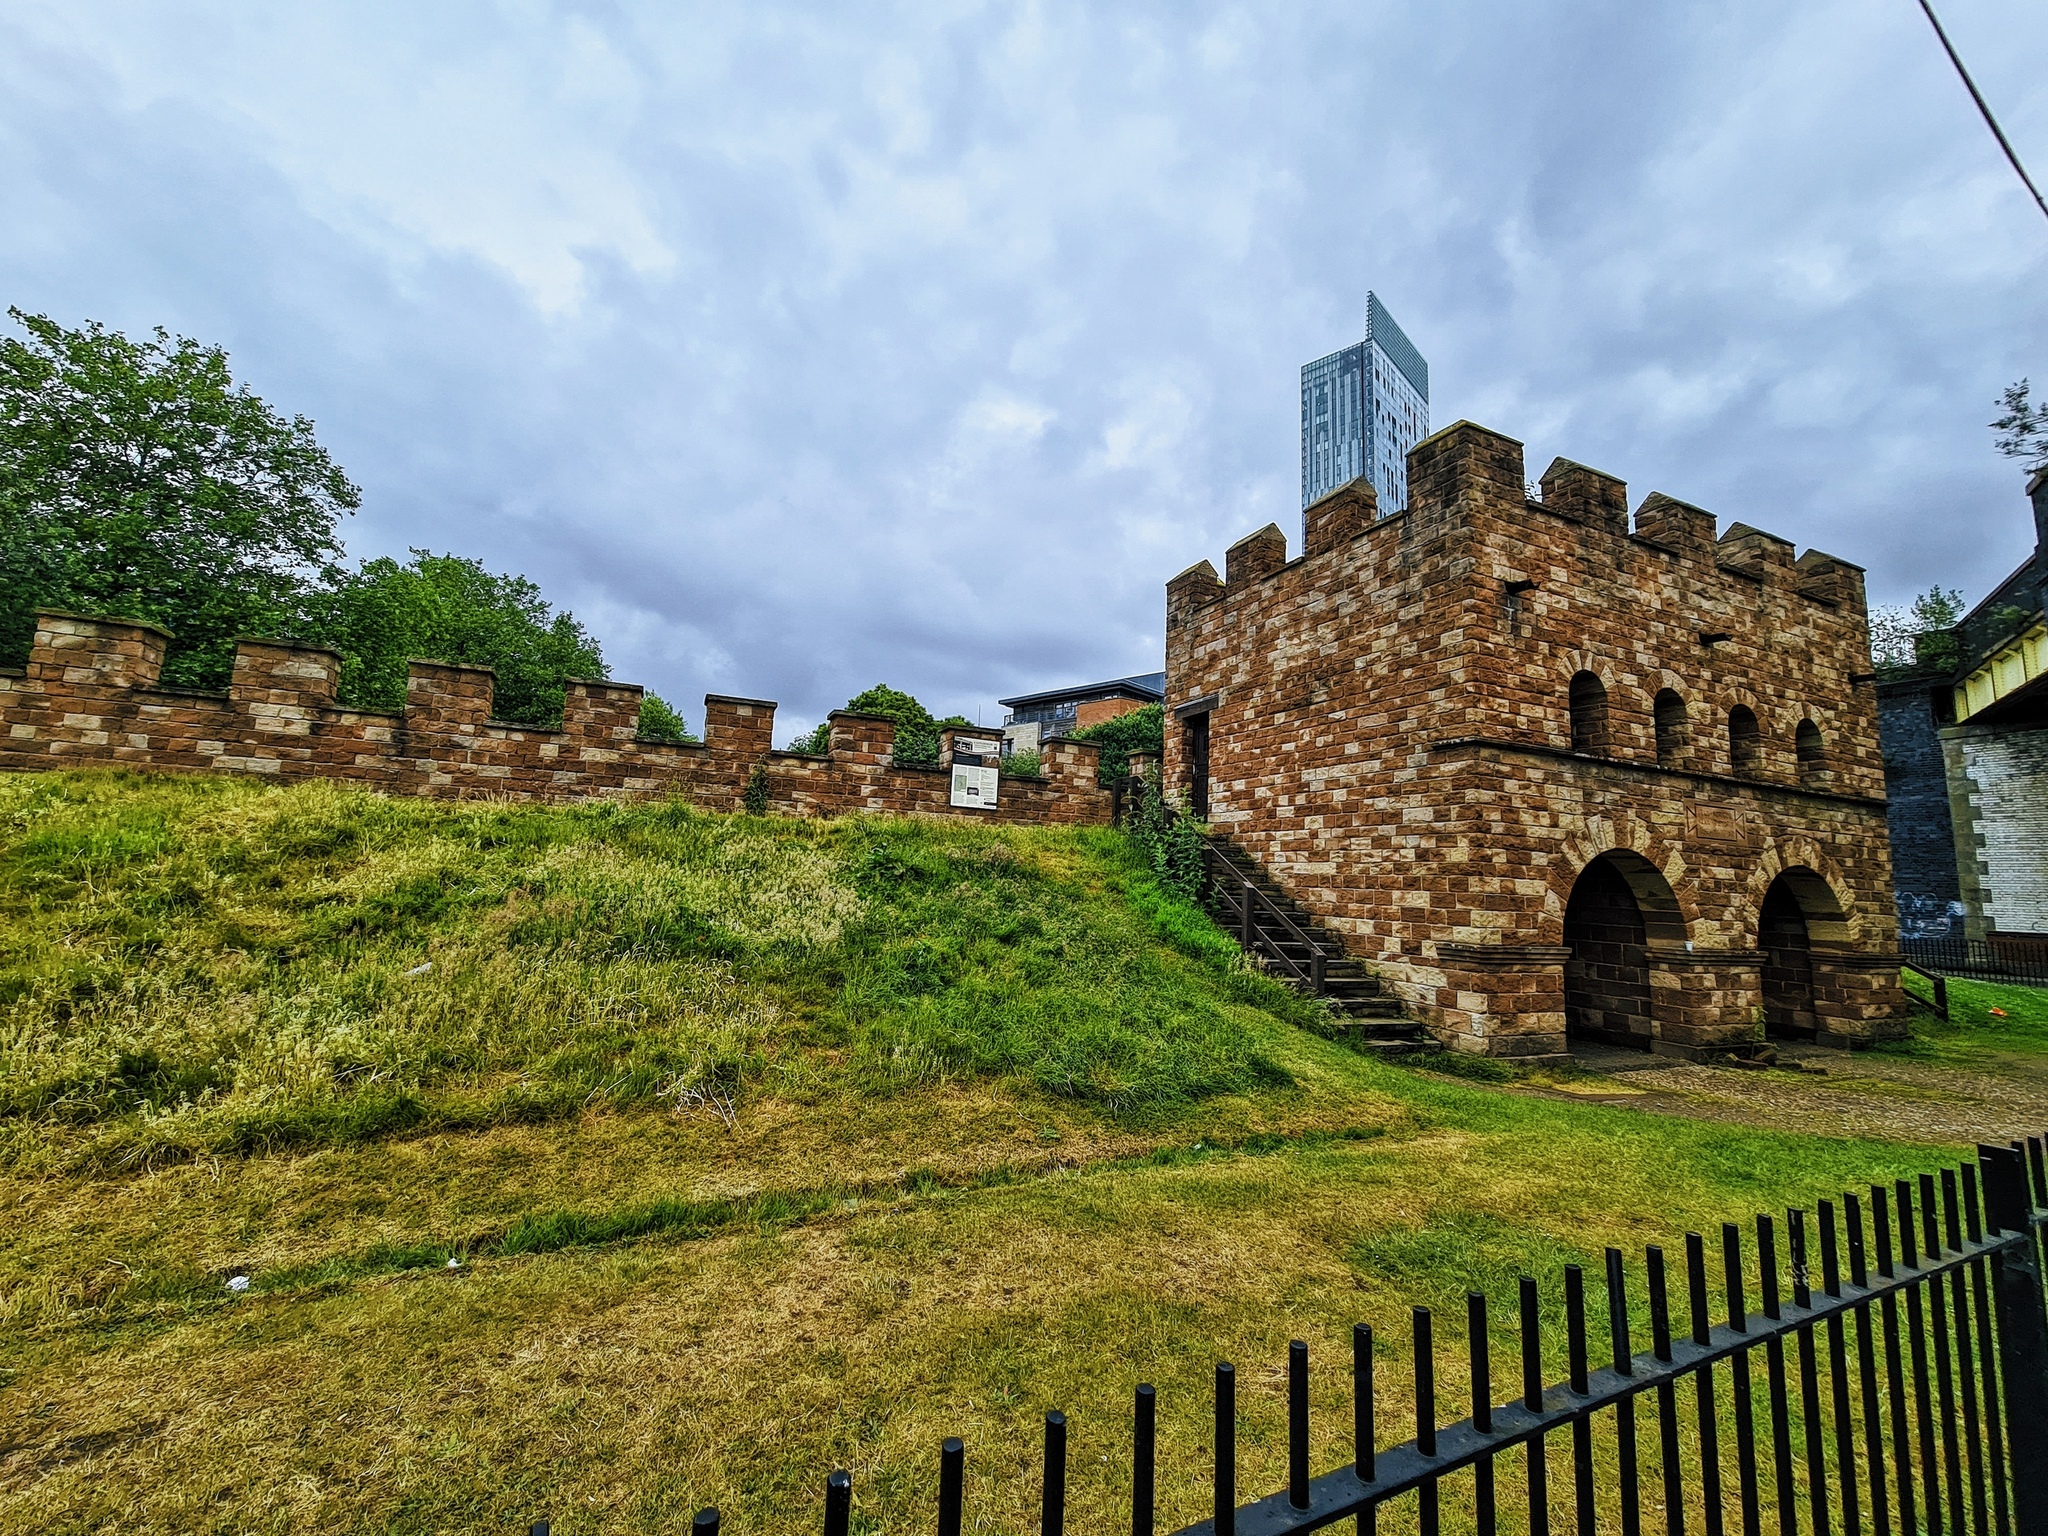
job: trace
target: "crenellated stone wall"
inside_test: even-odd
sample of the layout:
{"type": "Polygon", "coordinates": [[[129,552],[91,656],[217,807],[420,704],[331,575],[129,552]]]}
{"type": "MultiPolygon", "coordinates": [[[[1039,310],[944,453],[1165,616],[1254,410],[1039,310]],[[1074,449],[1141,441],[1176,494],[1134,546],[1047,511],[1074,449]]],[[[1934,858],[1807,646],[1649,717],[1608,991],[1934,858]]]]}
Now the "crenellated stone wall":
{"type": "Polygon", "coordinates": [[[1519,442],[1462,422],[1422,442],[1409,456],[1410,504],[1382,518],[1370,484],[1354,481],[1304,512],[1305,552],[1289,560],[1284,533],[1271,524],[1229,549],[1221,579],[1205,560],[1168,583],[1166,785],[1261,862],[1271,877],[1377,969],[1448,1044],[1506,1056],[1556,1054],[1574,1032],[1692,1057],[1751,1046],[1773,1027],[1839,1044],[1866,1041],[1903,1027],[1885,809],[1860,569],[1738,523],[1717,538],[1712,514],[1653,493],[1630,520],[1623,482],[1560,458],[1530,497],[1519,442]],[[1789,923],[1763,934],[1763,905],[1774,887],[1803,914],[1804,958],[1783,953],[1789,923]],[[1597,903],[1602,879],[1632,892],[1631,937],[1597,903]],[[1764,992],[1765,966],[1805,979],[1764,992]],[[1733,721],[1756,719],[1753,754],[1733,721]],[[1574,724],[1574,679],[1586,702],[1574,724]]]}
{"type": "MultiPolygon", "coordinates": [[[[387,792],[454,798],[489,796],[548,802],[679,793],[711,809],[736,809],[757,767],[766,777],[770,808],[789,815],[926,814],[1029,823],[1108,823],[1111,797],[1097,782],[1097,747],[1064,738],[1046,742],[1039,780],[1004,778],[994,811],[951,808],[949,769],[895,765],[892,721],[843,712],[833,714],[828,753],[816,756],[773,750],[774,702],[707,695],[703,744],[660,743],[637,738],[642,688],[604,681],[569,681],[562,729],[552,731],[492,720],[493,673],[488,669],[415,660],[400,713],[353,709],[336,704],[341,658],[322,648],[271,641],[240,642],[228,690],[219,693],[167,688],[157,682],[170,635],[150,624],[42,612],[27,669],[0,672],[0,769],[26,770],[95,765],[354,780],[387,792]]],[[[953,730],[942,737],[942,764],[951,763],[953,730]]]]}

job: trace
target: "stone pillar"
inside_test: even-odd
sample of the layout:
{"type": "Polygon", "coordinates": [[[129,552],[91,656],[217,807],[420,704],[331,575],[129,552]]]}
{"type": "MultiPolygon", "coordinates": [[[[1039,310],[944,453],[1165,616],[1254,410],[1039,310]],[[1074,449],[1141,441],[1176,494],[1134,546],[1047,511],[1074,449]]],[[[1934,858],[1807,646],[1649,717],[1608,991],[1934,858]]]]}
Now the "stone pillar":
{"type": "Polygon", "coordinates": [[[593,751],[612,756],[628,748],[637,735],[639,715],[644,690],[638,685],[599,681],[571,679],[566,681],[563,726],[564,734],[582,745],[586,759],[593,751]]]}
{"type": "Polygon", "coordinates": [[[1817,1043],[1846,1049],[1904,1036],[1907,1032],[1908,1002],[1899,978],[1899,956],[1895,954],[1834,951],[1816,948],[1810,952],[1817,1043]]]}
{"type": "Polygon", "coordinates": [[[712,750],[752,759],[764,757],[771,749],[777,703],[771,701],[716,695],[705,695],[705,745],[712,750]]]}
{"type": "Polygon", "coordinates": [[[1762,955],[1754,950],[1720,949],[1689,949],[1661,941],[1648,947],[1653,1019],[1652,1052],[1697,1062],[1763,1042],[1761,975],[1762,955]]]}
{"type": "Polygon", "coordinates": [[[234,707],[247,717],[251,728],[266,735],[312,735],[324,711],[334,708],[342,660],[339,653],[326,648],[245,639],[237,643],[229,692],[234,707]]]}
{"type": "Polygon", "coordinates": [[[1269,524],[1240,540],[1226,551],[1226,588],[1235,593],[1246,585],[1280,569],[1287,561],[1285,535],[1276,524],[1269,524]]]}
{"type": "Polygon", "coordinates": [[[1362,477],[1332,491],[1304,510],[1304,555],[1313,556],[1341,547],[1373,525],[1378,519],[1377,491],[1369,479],[1362,477]]]}
{"type": "Polygon", "coordinates": [[[405,715],[409,732],[473,734],[490,719],[495,683],[495,669],[417,660],[409,663],[405,715]]]}
{"type": "Polygon", "coordinates": [[[835,761],[858,767],[881,768],[892,766],[895,723],[887,718],[834,710],[830,715],[830,755],[835,761]]]}
{"type": "Polygon", "coordinates": [[[136,689],[156,685],[171,636],[169,631],[142,621],[93,618],[44,609],[36,615],[36,628],[25,679],[46,689],[88,687],[136,689]]]}
{"type": "Polygon", "coordinates": [[[1452,1048],[1481,1054],[1520,1059],[1559,1057],[1567,1053],[1563,997],[1564,967],[1572,952],[1564,945],[1439,943],[1436,950],[1444,978],[1435,1010],[1438,1029],[1452,1048]]]}

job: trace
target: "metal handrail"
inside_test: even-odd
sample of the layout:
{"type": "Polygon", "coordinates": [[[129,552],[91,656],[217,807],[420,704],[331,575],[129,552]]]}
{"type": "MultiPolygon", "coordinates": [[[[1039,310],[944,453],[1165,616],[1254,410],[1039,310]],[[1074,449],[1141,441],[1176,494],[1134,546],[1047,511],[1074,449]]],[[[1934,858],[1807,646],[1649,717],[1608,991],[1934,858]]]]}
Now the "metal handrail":
{"type": "Polygon", "coordinates": [[[1326,968],[1328,959],[1323,944],[1308,935],[1228,857],[1207,842],[1201,847],[1205,865],[1222,899],[1229,901],[1231,894],[1219,873],[1225,869],[1239,883],[1234,904],[1239,914],[1239,942],[1244,949],[1264,954],[1321,995],[1327,992],[1326,968]],[[1307,969],[1265,937],[1254,921],[1254,903],[1261,903],[1309,953],[1310,961],[1307,969]]]}
{"type": "Polygon", "coordinates": [[[1929,1005],[1939,1018],[1946,1021],[1950,1018],[1947,994],[1947,978],[1909,960],[1901,960],[1901,968],[1919,975],[1929,982],[1932,992],[1932,1000],[1929,1005]]]}

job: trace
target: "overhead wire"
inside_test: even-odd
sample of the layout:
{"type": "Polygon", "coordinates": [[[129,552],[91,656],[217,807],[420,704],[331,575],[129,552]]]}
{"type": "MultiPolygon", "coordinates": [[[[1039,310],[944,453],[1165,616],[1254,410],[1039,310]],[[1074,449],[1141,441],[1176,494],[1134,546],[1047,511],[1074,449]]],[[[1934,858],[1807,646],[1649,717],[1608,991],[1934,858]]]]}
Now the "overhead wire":
{"type": "Polygon", "coordinates": [[[1932,8],[1931,0],[1919,0],[1920,6],[1933,27],[1944,49],[2006,157],[2044,215],[2048,218],[2048,202],[2032,180],[1932,8]]]}

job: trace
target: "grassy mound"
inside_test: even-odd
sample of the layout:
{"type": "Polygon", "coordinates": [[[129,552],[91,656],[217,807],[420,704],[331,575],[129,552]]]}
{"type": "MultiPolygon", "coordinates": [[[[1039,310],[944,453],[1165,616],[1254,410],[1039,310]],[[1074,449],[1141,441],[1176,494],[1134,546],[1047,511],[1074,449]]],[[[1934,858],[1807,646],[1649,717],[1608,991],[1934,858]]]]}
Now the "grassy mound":
{"type": "MultiPolygon", "coordinates": [[[[1406,1435],[1405,1309],[1437,1306],[1445,1360],[1458,1358],[1467,1288],[1495,1295],[1496,1383],[1512,1376],[1512,1280],[1538,1276],[1555,1375],[1560,1268],[1858,1185],[1935,1166],[1938,1150],[1776,1133],[1569,1102],[1383,1065],[1322,1037],[1323,1013],[1252,972],[1202,914],[1162,894],[1113,834],[860,819],[825,823],[710,815],[667,802],[550,809],[385,800],[343,787],[91,774],[0,777],[0,1283],[0,1529],[411,1533],[494,1528],[653,1536],[716,1502],[739,1532],[815,1529],[823,1470],[851,1466],[862,1531],[929,1528],[938,1438],[965,1435],[977,1529],[1035,1530],[1034,1439],[1046,1408],[1070,1412],[1074,1528],[1125,1519],[1126,1414],[1137,1381],[1159,1386],[1162,1529],[1202,1518],[1213,1361],[1243,1361],[1241,1487],[1266,1492],[1286,1476],[1282,1358],[1292,1337],[1312,1344],[1316,1468],[1347,1459],[1349,1326],[1380,1324],[1388,1439],[1406,1435]]],[[[1462,1484],[1446,1493],[1446,1529],[1472,1528],[1462,1484]]]]}
{"type": "Polygon", "coordinates": [[[963,1076],[1008,1078],[1127,1117],[1284,1080],[1269,1046],[1279,1018],[1312,1021],[1313,1008],[1250,971],[1203,917],[1157,890],[1114,835],[922,822],[809,822],[704,814],[680,802],[532,808],[387,799],[346,785],[86,774],[0,776],[0,1155],[119,1162],[316,1145],[572,1116],[595,1104],[730,1106],[742,1096],[886,1095],[963,1076]]]}

